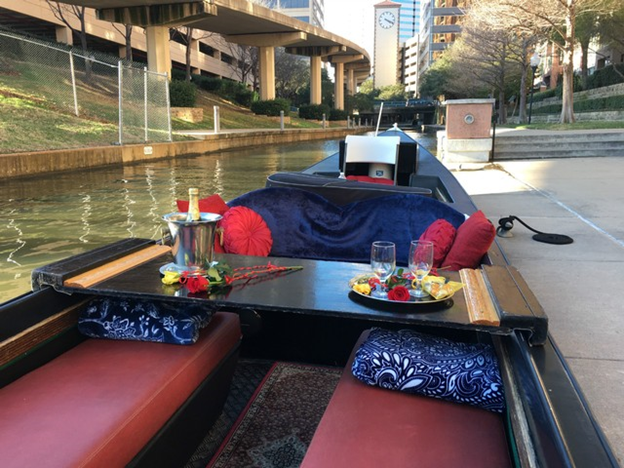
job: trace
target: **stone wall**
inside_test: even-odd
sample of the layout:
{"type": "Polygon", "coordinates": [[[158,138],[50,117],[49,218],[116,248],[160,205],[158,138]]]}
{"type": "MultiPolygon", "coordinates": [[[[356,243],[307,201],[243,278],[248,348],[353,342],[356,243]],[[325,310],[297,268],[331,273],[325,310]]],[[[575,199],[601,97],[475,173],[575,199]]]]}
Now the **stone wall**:
{"type": "Polygon", "coordinates": [[[349,134],[367,132],[369,128],[354,129],[338,128],[329,128],[325,129],[301,129],[281,131],[270,131],[252,130],[245,132],[209,134],[202,140],[196,140],[167,143],[141,144],[22,153],[0,155],[0,178],[32,176],[43,173],[67,171],[112,165],[139,164],[148,161],[191,156],[238,148],[324,139],[340,139],[349,134]]]}
{"type": "Polygon", "coordinates": [[[203,121],[203,108],[176,107],[172,107],[170,110],[171,116],[173,118],[177,118],[188,122],[195,123],[203,121]]]}
{"type": "MultiPolygon", "coordinates": [[[[624,83],[620,83],[614,85],[597,88],[585,91],[575,92],[574,97],[575,102],[583,100],[601,98],[615,96],[624,95],[624,83]]],[[[533,110],[543,106],[561,103],[561,98],[557,97],[552,97],[533,103],[533,110]]],[[[527,101],[530,99],[530,96],[527,101]]]]}

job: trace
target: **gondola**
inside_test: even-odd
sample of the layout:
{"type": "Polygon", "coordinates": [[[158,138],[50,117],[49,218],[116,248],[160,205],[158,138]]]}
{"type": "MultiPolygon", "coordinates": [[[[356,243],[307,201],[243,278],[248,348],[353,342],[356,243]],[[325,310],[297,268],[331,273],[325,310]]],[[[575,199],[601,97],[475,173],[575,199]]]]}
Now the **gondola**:
{"type": "MultiPolygon", "coordinates": [[[[386,210],[390,199],[400,198],[400,203],[415,203],[424,210],[434,207],[468,217],[478,209],[449,171],[430,153],[401,130],[392,129],[377,138],[398,137],[400,141],[393,185],[343,179],[347,149],[343,143],[340,152],[299,173],[275,174],[268,178],[266,187],[229,201],[229,207],[247,206],[262,215],[276,237],[270,254],[288,268],[304,266],[302,272],[280,272],[283,297],[275,299],[270,278],[220,295],[192,294],[184,287],[164,288],[159,270],[171,257],[164,243],[131,238],[36,269],[32,276],[33,291],[0,305],[0,431],[5,449],[0,450],[1,466],[70,466],[183,466],[217,420],[229,393],[238,360],[283,361],[344,368],[361,335],[372,328],[398,332],[407,328],[453,342],[488,344],[495,351],[504,388],[505,409],[500,418],[502,438],[497,444],[511,466],[527,467],[592,466],[619,466],[574,377],[548,331],[548,319],[518,271],[510,265],[496,240],[482,259],[490,291],[495,291],[501,322],[498,328],[471,324],[431,305],[426,313],[396,310],[401,306],[393,303],[388,310],[374,310],[366,300],[332,292],[308,294],[316,297],[301,299],[305,272],[313,272],[327,281],[345,281],[350,274],[332,266],[332,262],[366,271],[367,252],[351,255],[338,245],[321,252],[293,242],[278,249],[279,236],[286,237],[293,226],[271,213],[292,205],[299,199],[315,202],[314,208],[366,206],[386,210]],[[197,343],[190,346],[88,338],[78,330],[78,317],[93,304],[133,303],[145,301],[157,309],[188,315],[194,311],[212,318],[200,333],[197,343]],[[351,315],[342,315],[340,307],[347,303],[351,315]],[[211,342],[210,333],[220,338],[211,342]],[[103,394],[85,398],[101,390],[103,394]]],[[[323,419],[302,466],[327,466],[319,453],[333,453],[355,451],[357,446],[327,448],[331,423],[323,419]]],[[[233,266],[250,269],[265,261],[258,257],[216,253],[215,258],[233,266]]],[[[434,450],[452,452],[458,443],[452,431],[434,450]]],[[[367,441],[365,432],[348,434],[354,440],[367,441]]],[[[464,466],[479,466],[482,461],[467,459],[464,466]]]]}

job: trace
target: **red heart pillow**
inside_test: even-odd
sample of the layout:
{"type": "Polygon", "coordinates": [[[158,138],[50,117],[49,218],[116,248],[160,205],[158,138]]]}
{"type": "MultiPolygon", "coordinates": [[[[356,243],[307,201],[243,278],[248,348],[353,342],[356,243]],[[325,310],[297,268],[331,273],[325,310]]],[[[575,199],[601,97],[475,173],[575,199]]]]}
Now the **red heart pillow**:
{"type": "Polygon", "coordinates": [[[223,215],[223,219],[219,223],[219,228],[223,230],[223,247],[226,253],[230,253],[257,256],[268,256],[271,250],[273,241],[271,232],[264,220],[259,214],[249,208],[243,206],[239,206],[230,209],[223,215]]]}
{"type": "MultiPolygon", "coordinates": [[[[211,196],[200,200],[199,201],[199,208],[200,212],[214,213],[222,215],[229,210],[229,207],[222,199],[219,194],[215,194],[211,196]]],[[[188,212],[189,202],[186,200],[177,200],[177,207],[180,212],[188,212]]]]}
{"type": "Polygon", "coordinates": [[[456,230],[454,226],[445,219],[438,219],[431,224],[420,237],[420,241],[431,241],[434,245],[434,252],[433,267],[439,268],[450,250],[456,235],[456,230]]]}
{"type": "Polygon", "coordinates": [[[451,248],[443,262],[443,266],[455,271],[465,268],[477,268],[481,260],[493,242],[495,237],[495,229],[491,222],[486,218],[482,211],[479,210],[469,217],[457,230],[455,239],[451,248]]]}

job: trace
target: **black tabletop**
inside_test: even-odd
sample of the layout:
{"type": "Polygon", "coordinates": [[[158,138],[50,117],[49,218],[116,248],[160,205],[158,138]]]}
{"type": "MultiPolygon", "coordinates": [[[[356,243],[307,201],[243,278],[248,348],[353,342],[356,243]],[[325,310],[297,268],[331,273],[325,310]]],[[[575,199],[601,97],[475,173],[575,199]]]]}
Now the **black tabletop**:
{"type": "Polygon", "coordinates": [[[370,273],[370,266],[365,264],[272,257],[268,258],[225,254],[217,254],[214,260],[227,263],[232,269],[263,265],[269,262],[277,266],[302,266],[300,270],[262,275],[253,280],[234,282],[229,288],[215,293],[190,293],[186,287],[180,284],[168,285],[163,284],[160,268],[173,260],[171,255],[167,254],[86,289],[59,287],[67,291],[108,296],[118,296],[170,301],[182,304],[202,302],[214,308],[249,308],[260,311],[277,311],[402,323],[417,323],[458,328],[477,329],[495,333],[511,333],[511,328],[474,325],[470,323],[463,292],[458,291],[452,299],[438,303],[428,304],[400,304],[362,297],[350,290],[349,280],[360,273],[370,273]]]}

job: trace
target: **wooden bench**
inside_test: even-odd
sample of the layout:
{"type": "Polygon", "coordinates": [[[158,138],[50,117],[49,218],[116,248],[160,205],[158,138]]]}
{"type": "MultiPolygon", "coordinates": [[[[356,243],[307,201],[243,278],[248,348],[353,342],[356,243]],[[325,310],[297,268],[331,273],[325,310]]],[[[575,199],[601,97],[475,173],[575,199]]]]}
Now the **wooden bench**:
{"type": "Polygon", "coordinates": [[[0,389],[0,467],[44,466],[49,467],[91,466],[177,466],[186,461],[205,433],[207,423],[211,425],[220,412],[226,397],[237,357],[241,334],[238,315],[229,313],[216,313],[193,346],[181,346],[147,342],[88,339],[0,389]],[[193,424],[203,426],[201,431],[192,432],[193,424]]]}
{"type": "Polygon", "coordinates": [[[341,468],[345,467],[372,468],[384,467],[401,468],[416,467],[423,468],[490,467],[503,468],[511,465],[505,431],[504,419],[501,415],[478,408],[366,385],[355,378],[350,371],[356,350],[369,334],[367,330],[360,338],[318,427],[302,464],[302,468],[341,468]]]}

